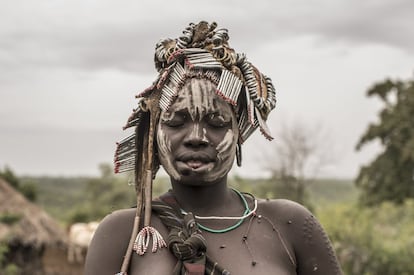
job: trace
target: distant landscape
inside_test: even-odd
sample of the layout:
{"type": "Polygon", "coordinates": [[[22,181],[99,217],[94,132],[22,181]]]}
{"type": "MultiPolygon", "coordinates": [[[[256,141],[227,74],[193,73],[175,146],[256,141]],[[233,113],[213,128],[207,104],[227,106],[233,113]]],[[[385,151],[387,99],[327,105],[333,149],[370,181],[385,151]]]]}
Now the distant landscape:
{"type": "MultiPolygon", "coordinates": [[[[88,203],[88,183],[97,179],[90,177],[22,177],[20,181],[24,184],[29,182],[36,186],[37,194],[37,203],[42,207],[53,217],[63,224],[68,223],[71,214],[77,207],[88,203]]],[[[310,183],[308,188],[310,201],[316,209],[334,204],[352,202],[357,201],[358,191],[351,179],[318,179],[310,183]]],[[[231,178],[230,185],[242,191],[250,192],[256,195],[260,195],[257,187],[271,184],[265,179],[240,179],[231,178]]],[[[116,188],[127,193],[128,199],[118,203],[121,208],[127,208],[135,205],[134,196],[135,192],[134,187],[128,184],[128,179],[123,177],[117,177],[117,184],[116,188]]],[[[154,186],[154,197],[168,190],[170,187],[168,178],[157,177],[154,186]]],[[[105,192],[104,187],[102,192],[105,192]]]]}

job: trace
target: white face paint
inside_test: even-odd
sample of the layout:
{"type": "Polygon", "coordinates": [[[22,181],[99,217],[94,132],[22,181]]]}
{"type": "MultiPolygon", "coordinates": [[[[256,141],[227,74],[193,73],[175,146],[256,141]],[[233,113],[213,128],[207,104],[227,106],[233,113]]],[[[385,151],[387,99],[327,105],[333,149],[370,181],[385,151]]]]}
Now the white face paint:
{"type": "Polygon", "coordinates": [[[165,170],[169,173],[170,176],[176,180],[180,180],[180,176],[178,173],[173,167],[172,159],[168,157],[164,157],[162,156],[167,156],[171,154],[171,143],[168,138],[160,127],[157,133],[158,151],[158,152],[160,159],[160,161],[165,170]]]}
{"type": "Polygon", "coordinates": [[[225,177],[233,165],[238,137],[238,131],[236,119],[231,106],[218,96],[215,92],[216,86],[208,80],[192,78],[188,80],[169,109],[161,113],[157,132],[158,152],[161,164],[167,172],[174,180],[196,185],[215,182],[225,177]]]}
{"type": "Polygon", "coordinates": [[[233,143],[234,139],[234,134],[232,130],[230,128],[226,133],[226,134],[222,142],[221,142],[217,145],[216,149],[218,153],[218,157],[220,160],[224,160],[226,156],[226,152],[230,149],[233,143]]]}

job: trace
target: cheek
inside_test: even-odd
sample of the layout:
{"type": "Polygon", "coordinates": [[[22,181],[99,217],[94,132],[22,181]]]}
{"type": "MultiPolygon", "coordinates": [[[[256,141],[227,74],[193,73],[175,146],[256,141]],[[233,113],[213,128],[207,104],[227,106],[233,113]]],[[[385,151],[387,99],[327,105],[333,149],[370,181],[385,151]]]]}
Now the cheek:
{"type": "Polygon", "coordinates": [[[169,157],[171,154],[171,143],[168,137],[162,129],[161,127],[160,127],[157,132],[157,136],[158,150],[160,157],[165,158],[165,157],[169,157]]]}
{"type": "Polygon", "coordinates": [[[180,176],[174,166],[172,160],[172,155],[171,142],[167,135],[166,134],[162,129],[162,127],[160,127],[157,132],[158,153],[161,164],[169,175],[176,180],[180,180],[180,176]]]}
{"type": "Polygon", "coordinates": [[[235,152],[236,136],[233,130],[229,129],[224,136],[223,140],[218,144],[216,148],[218,155],[219,160],[222,160],[230,155],[230,156],[234,154],[235,152]]]}

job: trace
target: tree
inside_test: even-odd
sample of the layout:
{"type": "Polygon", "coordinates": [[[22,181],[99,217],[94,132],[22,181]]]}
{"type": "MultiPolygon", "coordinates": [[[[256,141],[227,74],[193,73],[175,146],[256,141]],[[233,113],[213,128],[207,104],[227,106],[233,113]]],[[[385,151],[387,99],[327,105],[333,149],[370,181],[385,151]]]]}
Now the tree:
{"type": "Polygon", "coordinates": [[[10,249],[9,248],[6,243],[2,242],[0,242],[0,274],[7,275],[15,275],[20,274],[20,271],[18,267],[13,263],[9,263],[7,255],[8,254],[10,249]]]}
{"type": "Polygon", "coordinates": [[[272,153],[267,151],[266,162],[266,169],[271,172],[272,189],[273,197],[281,197],[291,199],[310,207],[310,203],[308,200],[307,187],[314,179],[322,168],[333,161],[333,156],[335,155],[332,151],[333,146],[328,145],[331,141],[321,125],[306,125],[298,121],[288,124],[282,124],[281,130],[277,132],[272,153]]]}
{"type": "Polygon", "coordinates": [[[80,222],[84,222],[94,220],[100,220],[106,215],[117,209],[132,207],[135,203],[135,190],[133,186],[128,185],[126,177],[114,175],[112,165],[104,163],[99,165],[99,169],[101,174],[100,177],[88,179],[84,191],[84,195],[85,203],[78,205],[74,207],[69,219],[69,223],[80,222]]]}
{"type": "Polygon", "coordinates": [[[36,186],[33,182],[29,182],[24,184],[21,184],[20,180],[15,174],[10,167],[6,166],[5,166],[3,170],[0,169],[0,178],[2,178],[15,189],[21,193],[29,200],[33,202],[35,202],[37,198],[37,190],[36,186]]]}
{"type": "Polygon", "coordinates": [[[372,205],[377,204],[383,201],[392,201],[398,203],[402,203],[407,198],[414,198],[414,84],[413,80],[403,81],[398,81],[386,80],[376,84],[366,92],[368,97],[376,96],[381,100],[384,105],[383,109],[379,112],[379,121],[370,125],[362,136],[356,147],[359,151],[366,143],[379,140],[384,150],[370,163],[361,168],[355,183],[362,189],[361,202],[366,205],[372,205]]]}
{"type": "Polygon", "coordinates": [[[18,178],[9,166],[5,166],[3,170],[0,169],[0,177],[4,179],[7,182],[13,187],[17,190],[20,188],[20,183],[18,178]]]}

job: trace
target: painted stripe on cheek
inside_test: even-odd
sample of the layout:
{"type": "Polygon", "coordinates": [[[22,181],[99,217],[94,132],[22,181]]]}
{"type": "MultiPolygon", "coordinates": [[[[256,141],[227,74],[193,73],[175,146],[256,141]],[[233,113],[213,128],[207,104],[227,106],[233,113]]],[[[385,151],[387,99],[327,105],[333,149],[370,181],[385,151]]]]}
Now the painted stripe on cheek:
{"type": "Polygon", "coordinates": [[[222,141],[217,145],[216,149],[218,153],[218,156],[217,156],[221,161],[224,157],[224,155],[228,150],[231,146],[233,142],[234,138],[234,134],[232,129],[229,129],[226,133],[222,141]]]}
{"type": "Polygon", "coordinates": [[[157,139],[159,154],[160,160],[164,168],[170,176],[176,180],[178,180],[181,178],[180,176],[174,167],[172,163],[171,156],[171,143],[170,141],[162,130],[162,128],[161,127],[158,131],[157,135],[157,139]]]}

